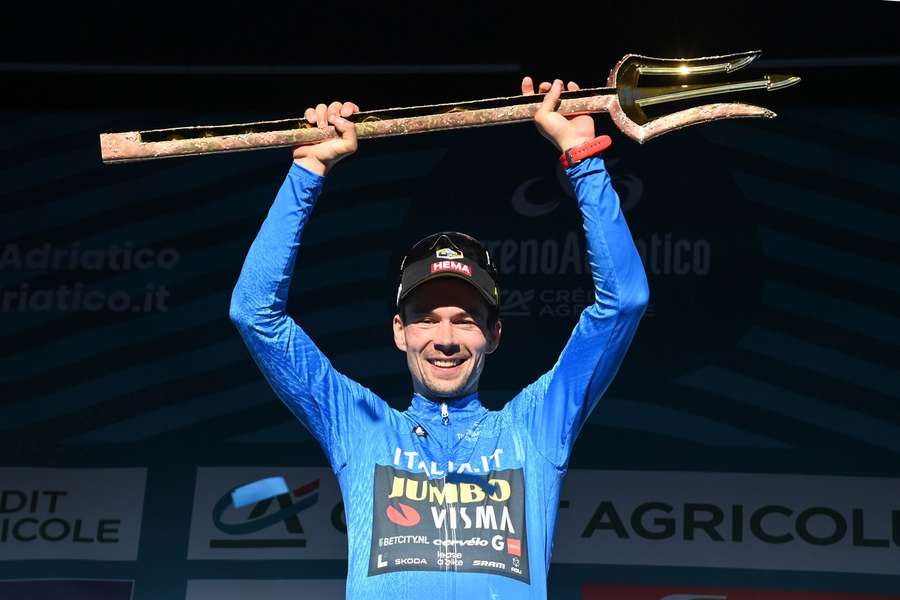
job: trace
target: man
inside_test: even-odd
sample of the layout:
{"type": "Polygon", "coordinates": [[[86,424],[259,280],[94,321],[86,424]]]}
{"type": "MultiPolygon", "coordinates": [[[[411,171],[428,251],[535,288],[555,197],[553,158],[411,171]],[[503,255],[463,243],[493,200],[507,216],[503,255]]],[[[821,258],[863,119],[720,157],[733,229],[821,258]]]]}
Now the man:
{"type": "MultiPolygon", "coordinates": [[[[567,118],[556,112],[563,84],[559,79],[538,87],[546,95],[534,119],[540,132],[558,147],[582,211],[596,301],[583,312],[556,365],[497,411],[488,411],[479,402],[477,388],[486,355],[498,348],[502,329],[498,316],[498,293],[493,262],[478,241],[454,232],[442,232],[417,243],[404,259],[393,327],[395,345],[405,353],[415,390],[410,407],[402,412],[393,409],[371,391],[336,370],[284,310],[302,230],[329,170],[358,147],[353,124],[345,119],[360,109],[353,103],[321,104],[306,111],[306,118],[321,127],[333,125],[341,137],[294,149],[295,160],[248,255],[232,298],[231,317],[272,388],[320,442],[341,486],[348,531],[347,598],[508,599],[545,599],[560,488],[575,437],[616,372],[645,309],[648,291],[644,271],[599,152],[600,148],[591,116],[567,118]]],[[[522,81],[522,94],[535,93],[529,77],[522,81]]]]}

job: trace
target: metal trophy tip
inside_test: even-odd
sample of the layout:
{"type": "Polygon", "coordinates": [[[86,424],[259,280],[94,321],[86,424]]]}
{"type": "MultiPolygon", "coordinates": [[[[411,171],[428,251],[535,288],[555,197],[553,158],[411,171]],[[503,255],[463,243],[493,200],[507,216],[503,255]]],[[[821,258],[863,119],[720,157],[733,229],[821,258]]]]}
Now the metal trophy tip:
{"type": "Polygon", "coordinates": [[[773,91],[785,88],[793,85],[801,81],[801,77],[777,74],[775,75],[767,75],[764,77],[768,80],[768,84],[766,88],[767,91],[773,91]]]}

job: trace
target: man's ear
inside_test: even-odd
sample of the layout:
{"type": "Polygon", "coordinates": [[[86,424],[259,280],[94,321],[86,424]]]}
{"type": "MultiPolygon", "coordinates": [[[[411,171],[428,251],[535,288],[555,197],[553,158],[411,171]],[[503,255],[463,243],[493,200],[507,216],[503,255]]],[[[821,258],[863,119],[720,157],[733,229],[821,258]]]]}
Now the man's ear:
{"type": "Polygon", "coordinates": [[[403,329],[403,323],[398,313],[394,315],[392,323],[394,342],[396,347],[402,352],[406,352],[407,346],[403,329]]]}
{"type": "Polygon", "coordinates": [[[500,341],[502,330],[502,324],[499,318],[498,318],[489,332],[488,343],[486,354],[491,354],[498,348],[500,341]]]}

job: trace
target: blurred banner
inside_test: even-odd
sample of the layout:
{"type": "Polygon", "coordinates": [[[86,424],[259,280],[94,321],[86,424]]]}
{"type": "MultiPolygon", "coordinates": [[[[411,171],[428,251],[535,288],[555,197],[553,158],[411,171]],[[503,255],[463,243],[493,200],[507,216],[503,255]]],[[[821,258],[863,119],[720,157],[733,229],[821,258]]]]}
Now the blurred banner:
{"type": "Polygon", "coordinates": [[[137,559],[147,469],[72,469],[0,468],[0,561],[31,559],[61,559],[131,561],[137,559]]]}
{"type": "Polygon", "coordinates": [[[801,592],[793,591],[765,591],[742,589],[664,586],[589,585],[585,587],[581,600],[897,600],[900,596],[893,595],[801,592]]]}
{"type": "Polygon", "coordinates": [[[857,478],[759,474],[603,471],[570,470],[561,497],[568,507],[560,513],[553,561],[564,563],[674,566],[791,571],[814,571],[900,575],[900,566],[895,559],[900,548],[900,512],[896,506],[900,493],[900,479],[857,478]]]}
{"type": "Polygon", "coordinates": [[[188,581],[185,600],[243,600],[248,597],[257,600],[281,600],[285,598],[314,598],[318,600],[345,600],[345,588],[344,581],[307,579],[302,581],[294,580],[253,581],[249,580],[194,580],[188,581]]]}

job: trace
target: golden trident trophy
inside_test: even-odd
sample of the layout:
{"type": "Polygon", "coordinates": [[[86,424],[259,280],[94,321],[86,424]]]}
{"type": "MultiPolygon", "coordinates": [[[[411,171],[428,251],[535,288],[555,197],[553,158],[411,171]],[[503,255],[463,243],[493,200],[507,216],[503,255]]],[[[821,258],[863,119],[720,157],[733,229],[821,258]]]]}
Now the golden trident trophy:
{"type": "MultiPolygon", "coordinates": [[[[608,112],[616,126],[626,135],[640,143],[679,128],[720,119],[744,117],[776,117],[775,113],[763,107],[734,102],[693,105],[698,98],[754,90],[778,90],[800,82],[799,76],[769,75],[745,81],[727,81],[724,76],[749,64],[760,55],[761,50],[726,55],[688,59],[667,59],[628,54],[612,68],[606,86],[562,92],[558,112],[568,116],[608,112]],[[676,108],[675,112],[665,113],[664,108],[676,108]]],[[[332,126],[322,128],[309,124],[303,117],[281,120],[213,126],[199,126],[100,134],[101,155],[104,163],[117,163],[173,157],[313,144],[338,135],[332,126]]],[[[358,138],[377,138],[443,130],[469,128],[530,121],[540,106],[544,93],[410,107],[402,107],[354,113],[348,119],[356,125],[358,138]]]]}

